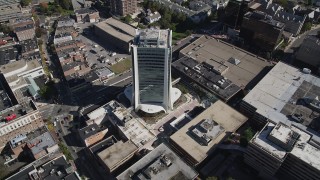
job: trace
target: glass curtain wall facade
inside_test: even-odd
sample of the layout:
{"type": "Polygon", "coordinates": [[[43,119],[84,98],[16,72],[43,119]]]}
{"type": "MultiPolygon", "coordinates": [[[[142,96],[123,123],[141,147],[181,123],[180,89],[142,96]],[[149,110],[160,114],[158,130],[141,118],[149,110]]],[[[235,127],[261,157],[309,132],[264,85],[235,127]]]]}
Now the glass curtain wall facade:
{"type": "Polygon", "coordinates": [[[171,49],[171,30],[152,30],[137,30],[136,36],[132,48],[133,69],[133,73],[134,81],[133,85],[134,107],[138,111],[140,104],[161,106],[165,111],[172,108],[172,104],[170,100],[171,82],[171,49]]]}

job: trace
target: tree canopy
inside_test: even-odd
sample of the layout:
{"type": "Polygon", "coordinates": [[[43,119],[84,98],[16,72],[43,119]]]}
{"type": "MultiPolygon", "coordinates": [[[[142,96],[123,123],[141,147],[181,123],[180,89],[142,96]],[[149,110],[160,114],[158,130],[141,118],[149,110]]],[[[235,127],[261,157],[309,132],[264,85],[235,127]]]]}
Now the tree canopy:
{"type": "Polygon", "coordinates": [[[21,0],[20,2],[21,6],[23,6],[24,7],[29,5],[32,1],[33,0],[21,0]]]}

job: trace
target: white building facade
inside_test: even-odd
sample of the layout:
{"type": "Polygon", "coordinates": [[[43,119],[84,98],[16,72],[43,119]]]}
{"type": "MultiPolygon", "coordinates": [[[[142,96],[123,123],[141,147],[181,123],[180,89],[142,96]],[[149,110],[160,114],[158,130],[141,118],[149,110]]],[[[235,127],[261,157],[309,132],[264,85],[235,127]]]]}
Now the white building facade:
{"type": "Polygon", "coordinates": [[[173,108],[173,102],[171,98],[171,94],[172,88],[171,79],[172,43],[172,30],[159,30],[145,29],[143,30],[136,30],[136,35],[132,47],[133,75],[134,79],[132,92],[133,96],[132,102],[136,111],[141,110],[147,113],[156,113],[162,111],[166,111],[173,108]]]}

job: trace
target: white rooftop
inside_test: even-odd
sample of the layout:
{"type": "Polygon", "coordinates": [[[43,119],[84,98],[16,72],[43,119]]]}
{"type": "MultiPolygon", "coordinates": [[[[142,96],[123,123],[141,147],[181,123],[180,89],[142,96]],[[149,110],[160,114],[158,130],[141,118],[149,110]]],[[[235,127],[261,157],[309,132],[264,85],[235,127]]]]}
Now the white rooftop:
{"type": "MultiPolygon", "coordinates": [[[[282,62],[278,62],[277,64],[243,99],[243,100],[257,109],[256,112],[276,123],[281,122],[289,126],[293,124],[304,130],[308,129],[303,125],[289,120],[287,116],[281,113],[281,111],[286,104],[290,101],[293,95],[300,86],[304,81],[308,82],[315,86],[320,86],[320,79],[310,74],[306,74],[301,70],[286,64],[282,62]]],[[[312,137],[315,141],[320,141],[319,137],[316,135],[312,137]]]]}
{"type": "Polygon", "coordinates": [[[134,118],[130,115],[130,110],[128,110],[121,106],[118,102],[114,101],[110,101],[107,105],[104,106],[111,109],[107,111],[111,114],[114,114],[111,116],[109,116],[111,121],[113,121],[113,124],[117,124],[120,130],[127,138],[133,142],[136,146],[141,147],[145,144],[151,140],[155,138],[155,137],[138,119],[134,118]],[[121,126],[117,121],[117,119],[113,118],[112,117],[112,116],[116,116],[119,120],[124,121],[124,126],[121,126]],[[128,118],[125,121],[124,118],[128,118]]]}
{"type": "Polygon", "coordinates": [[[280,147],[276,145],[268,139],[267,138],[271,131],[272,131],[276,124],[269,122],[266,126],[260,133],[256,134],[252,140],[251,140],[254,144],[259,146],[266,151],[272,154],[273,156],[278,158],[284,160],[285,154],[286,156],[286,151],[280,147]]]}
{"type": "Polygon", "coordinates": [[[300,137],[295,145],[295,146],[291,152],[291,154],[292,154],[298,158],[306,162],[315,168],[319,170],[320,170],[320,149],[317,148],[308,143],[305,142],[308,142],[310,140],[311,136],[305,132],[293,126],[290,128],[300,134],[300,137]]]}
{"type": "Polygon", "coordinates": [[[136,145],[139,147],[141,147],[147,143],[148,142],[155,138],[155,136],[141,123],[136,119],[132,119],[127,122],[126,121],[124,128],[123,126],[119,126],[119,129],[123,132],[125,136],[129,139],[136,145]]]}
{"type": "Polygon", "coordinates": [[[276,157],[283,160],[287,153],[289,153],[295,156],[305,162],[309,164],[319,170],[320,170],[320,150],[307,142],[311,139],[311,135],[297,127],[293,126],[290,127],[285,125],[276,126],[280,128],[275,131],[276,124],[270,121],[261,132],[256,134],[254,138],[251,140],[254,144],[258,145],[263,149],[271,154],[276,157]],[[279,140],[285,140],[291,132],[295,132],[300,135],[294,145],[293,149],[289,152],[288,152],[277,145],[267,138],[273,131],[273,137],[275,137],[279,140]]]}

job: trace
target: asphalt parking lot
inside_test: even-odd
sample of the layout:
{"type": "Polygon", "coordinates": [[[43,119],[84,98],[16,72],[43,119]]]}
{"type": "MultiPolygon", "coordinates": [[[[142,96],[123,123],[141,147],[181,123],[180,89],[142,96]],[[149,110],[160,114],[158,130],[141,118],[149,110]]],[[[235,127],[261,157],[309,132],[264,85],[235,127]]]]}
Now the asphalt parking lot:
{"type": "Polygon", "coordinates": [[[109,42],[105,42],[100,40],[99,37],[95,36],[93,30],[89,27],[93,24],[89,23],[79,23],[77,24],[79,35],[76,39],[80,40],[86,44],[86,48],[85,48],[87,60],[90,67],[91,67],[95,64],[96,68],[104,67],[105,66],[109,67],[111,65],[116,63],[117,61],[115,60],[130,58],[130,54],[120,54],[118,50],[114,48],[113,48],[111,43],[109,42]]]}

